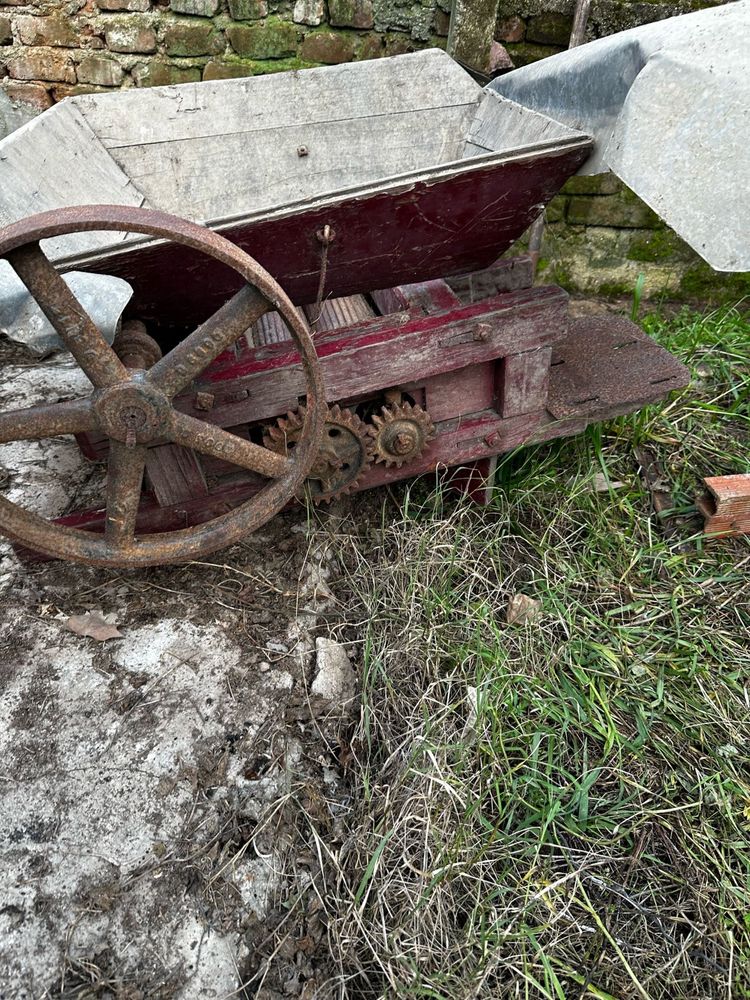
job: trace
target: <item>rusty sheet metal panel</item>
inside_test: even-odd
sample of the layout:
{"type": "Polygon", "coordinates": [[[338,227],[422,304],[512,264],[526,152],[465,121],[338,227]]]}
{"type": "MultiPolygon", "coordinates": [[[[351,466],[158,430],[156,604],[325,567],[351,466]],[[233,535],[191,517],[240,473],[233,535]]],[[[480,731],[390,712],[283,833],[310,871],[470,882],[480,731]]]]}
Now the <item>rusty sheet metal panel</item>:
{"type": "Polygon", "coordinates": [[[617,411],[624,403],[633,408],[664,397],[671,390],[684,387],[689,381],[689,369],[649,338],[640,328],[624,317],[607,316],[583,318],[572,324],[568,335],[553,348],[547,404],[548,411],[558,420],[573,416],[589,418],[617,411]]]}

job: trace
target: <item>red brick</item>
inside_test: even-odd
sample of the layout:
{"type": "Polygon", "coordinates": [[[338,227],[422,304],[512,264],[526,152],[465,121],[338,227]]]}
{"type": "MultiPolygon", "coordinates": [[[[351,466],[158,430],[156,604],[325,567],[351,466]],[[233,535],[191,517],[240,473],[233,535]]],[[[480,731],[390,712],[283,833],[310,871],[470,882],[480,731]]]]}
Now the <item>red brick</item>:
{"type": "Polygon", "coordinates": [[[69,54],[50,48],[33,48],[18,55],[7,63],[11,77],[21,80],[37,80],[74,83],[76,79],[75,69],[69,54]]]}
{"type": "Polygon", "coordinates": [[[150,25],[136,18],[129,18],[108,20],[105,33],[106,43],[110,51],[121,53],[152,53],[156,51],[157,44],[155,32],[150,25]]]}
{"type": "Polygon", "coordinates": [[[43,85],[35,83],[20,83],[9,80],[4,83],[2,89],[12,101],[25,103],[36,110],[41,111],[45,110],[52,105],[51,97],[43,85]]]}

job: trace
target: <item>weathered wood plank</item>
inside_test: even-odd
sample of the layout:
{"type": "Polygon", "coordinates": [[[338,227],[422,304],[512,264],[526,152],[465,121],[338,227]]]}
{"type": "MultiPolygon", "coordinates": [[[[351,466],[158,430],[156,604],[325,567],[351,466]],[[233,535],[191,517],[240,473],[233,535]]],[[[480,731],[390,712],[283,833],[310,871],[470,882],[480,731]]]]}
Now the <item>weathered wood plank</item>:
{"type": "Polygon", "coordinates": [[[552,351],[551,346],[508,356],[497,366],[499,411],[503,417],[511,417],[541,409],[546,406],[548,391],[550,366],[552,351]]]}
{"type": "Polygon", "coordinates": [[[376,316],[375,311],[365,297],[361,295],[326,300],[322,304],[320,312],[315,304],[305,306],[304,311],[308,322],[316,324],[316,332],[319,334],[364,322],[376,316]]]}
{"type": "MultiPolygon", "coordinates": [[[[6,225],[51,208],[115,202],[124,205],[149,207],[143,193],[112,159],[77,108],[67,100],[54,109],[54,115],[47,112],[28,123],[23,129],[0,142],[0,225],[6,225]]],[[[92,251],[104,247],[117,247],[126,241],[125,233],[87,233],[56,238],[42,242],[45,251],[55,257],[92,251]]]]}
{"type": "Polygon", "coordinates": [[[428,315],[451,309],[461,305],[460,301],[448,284],[440,279],[400,286],[398,292],[411,309],[419,309],[428,315]]]}
{"type": "MultiPolygon", "coordinates": [[[[167,143],[188,138],[203,137],[224,141],[227,135],[316,124],[324,134],[330,123],[348,119],[371,118],[388,113],[401,113],[477,102],[483,91],[470,76],[443,52],[433,49],[383,60],[349,63],[296,72],[119,92],[103,100],[97,95],[83,95],[72,99],[107,147],[113,149],[144,144],[167,143]]],[[[222,184],[225,178],[216,178],[216,185],[222,184]]]]}
{"type": "Polygon", "coordinates": [[[476,103],[453,107],[328,122],[324,125],[299,123],[288,129],[274,126],[262,131],[243,132],[237,128],[221,138],[198,136],[173,141],[111,148],[110,154],[127,175],[135,178],[147,198],[162,209],[204,223],[232,216],[263,213],[288,204],[307,202],[327,194],[461,159],[476,103]]]}
{"type": "Polygon", "coordinates": [[[475,156],[490,152],[517,150],[543,143],[563,141],[576,134],[569,128],[541,114],[523,107],[490,91],[485,91],[485,96],[469,128],[464,155],[475,156]]]}
{"type": "MultiPolygon", "coordinates": [[[[437,376],[515,353],[521,348],[531,350],[551,344],[565,335],[567,319],[567,294],[552,286],[512,293],[446,313],[408,318],[400,325],[393,326],[393,317],[381,317],[354,330],[332,331],[316,339],[316,348],[322,364],[327,397],[331,401],[373,393],[385,388],[437,376]]],[[[216,396],[213,410],[198,416],[223,426],[270,418],[296,404],[306,389],[297,354],[282,342],[248,353],[246,359],[219,371],[209,371],[201,385],[216,396]],[[229,382],[231,395],[246,391],[248,397],[236,402],[223,402],[223,383],[229,382]]],[[[178,407],[193,413],[194,391],[177,400],[178,407]]]]}
{"type": "Polygon", "coordinates": [[[147,449],[146,470],[149,482],[160,506],[167,506],[206,495],[208,490],[204,474],[199,460],[193,451],[176,445],[166,444],[147,449]]]}

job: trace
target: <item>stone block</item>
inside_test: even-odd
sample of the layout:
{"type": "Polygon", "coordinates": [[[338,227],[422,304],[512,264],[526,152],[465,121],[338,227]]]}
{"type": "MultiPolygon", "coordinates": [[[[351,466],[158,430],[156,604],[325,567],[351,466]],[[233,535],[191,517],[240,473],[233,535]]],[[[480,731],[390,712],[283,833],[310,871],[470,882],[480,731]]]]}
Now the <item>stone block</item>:
{"type": "Polygon", "coordinates": [[[374,26],[373,0],[328,0],[329,20],[332,26],[350,27],[360,29],[370,29],[374,26]]]}
{"type": "Polygon", "coordinates": [[[117,53],[152,53],[156,51],[157,44],[156,35],[150,24],[142,19],[136,16],[127,18],[107,20],[105,35],[107,48],[117,53]]]}
{"type": "Polygon", "coordinates": [[[78,96],[86,94],[108,92],[110,88],[105,88],[87,84],[78,84],[74,85],[62,84],[52,86],[52,91],[55,101],[59,102],[67,97],[78,96]]]}
{"type": "Polygon", "coordinates": [[[69,54],[52,48],[43,48],[39,47],[23,52],[9,61],[8,66],[10,77],[21,80],[37,80],[53,82],[65,82],[74,83],[76,79],[75,67],[69,54]]]}
{"type": "Polygon", "coordinates": [[[545,46],[525,42],[517,44],[508,43],[506,47],[515,67],[519,68],[563,50],[561,46],[545,46]]]}
{"type": "Polygon", "coordinates": [[[373,32],[363,36],[357,55],[358,60],[368,60],[382,57],[385,53],[383,37],[373,32]]]}
{"type": "Polygon", "coordinates": [[[546,207],[544,215],[546,225],[564,220],[564,216],[567,199],[563,195],[558,195],[551,200],[546,207]]]}
{"type": "Polygon", "coordinates": [[[253,63],[234,62],[232,63],[222,63],[211,61],[206,64],[203,70],[203,81],[228,79],[252,76],[255,72],[253,63]]]}
{"type": "Polygon", "coordinates": [[[267,16],[268,12],[268,5],[266,0],[229,0],[229,9],[231,17],[236,20],[258,20],[267,16]]]}
{"type": "Polygon", "coordinates": [[[519,16],[512,16],[507,18],[499,19],[496,24],[495,33],[495,37],[498,41],[512,43],[517,43],[524,40],[526,27],[524,22],[519,16]]]}
{"type": "Polygon", "coordinates": [[[5,45],[12,44],[13,38],[10,19],[6,17],[0,17],[0,45],[5,45]]]}
{"type": "Polygon", "coordinates": [[[198,16],[213,17],[217,12],[219,5],[219,0],[170,0],[169,5],[171,10],[176,13],[180,13],[198,16]]]}
{"type": "Polygon", "coordinates": [[[124,74],[122,66],[116,61],[105,56],[93,55],[87,57],[80,62],[77,68],[77,75],[79,83],[86,83],[104,87],[118,87],[123,80],[124,74]]]}
{"type": "Polygon", "coordinates": [[[399,55],[414,52],[416,47],[411,39],[408,35],[400,33],[389,33],[384,36],[385,52],[387,56],[399,55]]]}
{"type": "Polygon", "coordinates": [[[623,189],[623,183],[612,173],[591,175],[577,175],[569,178],[562,189],[564,194],[577,195],[610,195],[620,193],[623,189]]]}
{"type": "Polygon", "coordinates": [[[514,64],[505,47],[494,39],[491,44],[488,69],[489,73],[493,74],[503,70],[509,70],[514,68],[514,64]]]}
{"type": "Polygon", "coordinates": [[[300,52],[301,58],[306,61],[328,64],[337,64],[353,61],[355,50],[354,38],[342,33],[320,31],[309,34],[305,37],[300,52]]]}
{"type": "MultiPolygon", "coordinates": [[[[413,40],[424,41],[429,40],[434,16],[434,3],[427,0],[409,2],[409,0],[372,0],[375,28],[379,31],[402,31],[408,33],[413,40]]],[[[441,8],[445,10],[445,5],[441,3],[441,8]]],[[[473,5],[477,0],[471,0],[473,5]]]]}
{"type": "Polygon", "coordinates": [[[567,47],[572,29],[572,17],[559,13],[550,12],[531,18],[526,29],[526,39],[531,42],[556,45],[567,47]]]}
{"type": "Polygon", "coordinates": [[[170,56],[181,57],[199,56],[209,54],[215,51],[216,33],[211,22],[194,19],[184,19],[167,24],[163,36],[166,53],[170,56]]]}
{"type": "Polygon", "coordinates": [[[21,44],[32,46],[76,47],[78,43],[78,38],[69,18],[57,15],[47,16],[40,16],[28,15],[15,18],[16,27],[21,44]]]}
{"type": "Polygon", "coordinates": [[[201,72],[198,68],[190,67],[186,68],[174,66],[161,60],[153,60],[149,62],[137,64],[131,72],[137,87],[164,86],[199,81],[201,77],[201,72]]]}
{"type": "Polygon", "coordinates": [[[235,26],[228,28],[226,33],[233,49],[238,55],[252,59],[281,59],[295,55],[297,48],[297,29],[290,23],[277,20],[270,20],[264,23],[252,27],[242,26],[235,26]]]}
{"type": "Polygon", "coordinates": [[[36,83],[22,83],[8,80],[3,84],[2,91],[14,102],[21,103],[28,106],[36,112],[41,112],[51,106],[52,100],[45,87],[36,83]]]}
{"type": "Polygon", "coordinates": [[[609,196],[574,196],[570,198],[567,213],[568,224],[619,228],[652,228],[659,225],[659,218],[648,206],[634,198],[628,199],[619,194],[609,196]]]}
{"type": "Polygon", "coordinates": [[[100,11],[147,12],[150,7],[150,0],[97,0],[97,5],[100,11]]]}
{"type": "Polygon", "coordinates": [[[433,33],[444,38],[448,36],[450,25],[450,13],[439,8],[436,8],[434,16],[433,27],[433,33]]]}
{"type": "Polygon", "coordinates": [[[325,19],[325,4],[324,0],[296,0],[293,10],[293,22],[301,24],[306,24],[312,26],[319,26],[325,19]]]}

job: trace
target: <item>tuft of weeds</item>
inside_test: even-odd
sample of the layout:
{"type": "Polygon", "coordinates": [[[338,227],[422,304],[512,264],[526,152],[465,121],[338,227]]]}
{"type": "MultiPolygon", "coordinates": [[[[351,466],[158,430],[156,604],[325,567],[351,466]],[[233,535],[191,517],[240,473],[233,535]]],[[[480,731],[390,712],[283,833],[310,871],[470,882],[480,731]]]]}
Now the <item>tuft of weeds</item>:
{"type": "Polygon", "coordinates": [[[725,309],[707,316],[645,317],[644,327],[693,368],[694,384],[674,399],[570,439],[521,451],[502,460],[495,500],[485,511],[414,483],[402,492],[400,514],[385,502],[380,526],[344,520],[335,529],[351,593],[349,620],[359,620],[364,653],[363,704],[351,764],[355,794],[353,826],[325,895],[332,952],[339,955],[346,996],[361,998],[496,998],[705,1000],[750,997],[750,586],[749,540],[703,541],[693,503],[702,476],[749,470],[750,324],[740,312],[725,309]],[[650,486],[640,477],[636,449],[645,447],[660,461],[677,528],[669,535],[651,507],[650,486]],[[507,601],[520,592],[542,603],[538,617],[508,625],[507,601]]]}

